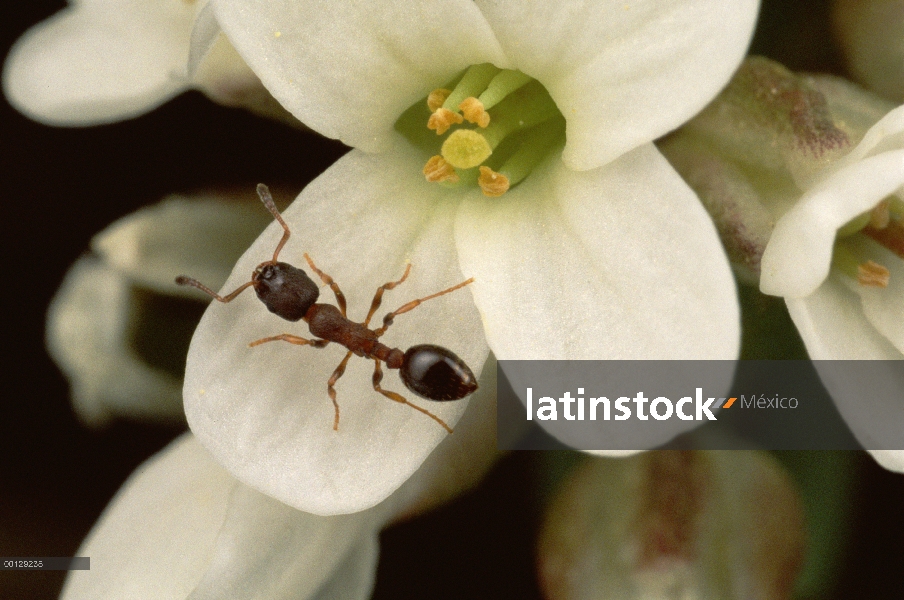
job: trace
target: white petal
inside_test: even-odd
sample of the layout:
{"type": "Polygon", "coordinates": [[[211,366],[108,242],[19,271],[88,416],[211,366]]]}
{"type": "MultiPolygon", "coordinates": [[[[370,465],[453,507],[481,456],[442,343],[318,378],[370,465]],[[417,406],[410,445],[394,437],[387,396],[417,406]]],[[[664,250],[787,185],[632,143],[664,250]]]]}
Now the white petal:
{"type": "Polygon", "coordinates": [[[904,150],[895,150],[869,157],[835,173],[812,188],[777,223],[762,258],[760,289],[767,294],[795,298],[804,297],[814,292],[826,278],[829,272],[835,236],[838,229],[856,216],[871,209],[883,199],[904,185],[904,150]]]}
{"type": "Polygon", "coordinates": [[[720,0],[689,0],[679,1],[645,0],[630,2],[614,0],[524,3],[516,0],[477,0],[477,4],[485,14],[513,66],[544,83],[568,122],[567,145],[562,159],[572,168],[580,170],[595,168],[674,129],[704,107],[727,82],[745,54],[757,13],[758,2],[754,0],[727,3],[720,0]]]}
{"type": "Polygon", "coordinates": [[[189,78],[194,78],[199,66],[205,57],[210,51],[221,32],[220,27],[216,20],[212,5],[206,4],[199,12],[192,28],[189,45],[189,51],[186,68],[186,73],[189,78]]]}
{"type": "Polygon", "coordinates": [[[70,380],[73,406],[80,418],[90,425],[102,425],[115,416],[152,420],[181,421],[183,417],[180,382],[173,376],[152,367],[137,358],[128,346],[126,332],[129,326],[131,284],[123,275],[95,258],[85,257],[76,262],[67,274],[48,311],[47,322],[47,350],[70,380]]]}
{"type": "Polygon", "coordinates": [[[830,278],[810,296],[798,299],[785,299],[789,312],[807,348],[811,360],[900,360],[904,355],[881,336],[865,317],[857,295],[849,290],[839,279],[841,274],[830,278]]]}
{"type": "Polygon", "coordinates": [[[78,3],[32,28],[13,47],[4,67],[3,82],[6,96],[16,108],[36,120],[55,125],[84,125],[109,122],[139,115],[152,109],[190,86],[185,74],[189,38],[196,8],[190,3],[174,0],[118,0],[120,1],[78,3]]]}
{"type": "Polygon", "coordinates": [[[420,0],[407,2],[359,3],[325,3],[312,0],[213,0],[218,21],[237,49],[274,97],[297,118],[320,133],[366,151],[386,150],[392,138],[392,126],[404,110],[471,64],[492,62],[501,67],[509,66],[490,29],[477,8],[469,0],[420,0]]]}
{"type": "Polygon", "coordinates": [[[210,286],[219,287],[230,273],[235,261],[273,219],[257,203],[243,202],[217,197],[186,197],[172,196],[158,204],[144,208],[121,219],[96,236],[92,241],[92,249],[110,265],[129,278],[159,293],[198,296],[191,288],[177,286],[174,282],[176,274],[188,274],[210,286]]]}
{"type": "Polygon", "coordinates": [[[904,105],[889,112],[871,127],[860,142],[853,150],[838,161],[832,168],[839,169],[870,156],[904,147],[904,105]]]}
{"type": "Polygon", "coordinates": [[[209,598],[288,599],[327,598],[330,590],[343,592],[331,597],[368,598],[372,589],[378,554],[377,532],[396,507],[395,500],[368,511],[341,517],[319,517],[295,510],[240,484],[229,475],[191,435],[185,435],[139,468],[113,500],[79,551],[92,559],[91,571],[72,571],[62,598],[107,598],[111,600],[209,598]]]}
{"type": "Polygon", "coordinates": [[[837,275],[831,278],[814,293],[804,299],[786,299],[790,314],[804,342],[822,381],[833,398],[846,423],[863,446],[870,450],[887,449],[899,444],[904,437],[904,399],[901,394],[904,384],[900,379],[900,369],[888,367],[886,361],[903,360],[904,356],[873,328],[863,315],[857,295],[836,279],[837,275]],[[834,360],[865,360],[856,370],[846,366],[837,372],[832,365],[834,360]]]}
{"type": "MultiPolygon", "coordinates": [[[[197,329],[189,353],[184,391],[187,417],[194,432],[228,470],[245,483],[292,506],[316,514],[350,513],[372,506],[398,488],[448,434],[433,419],[375,393],[370,381],[374,362],[354,357],[336,388],[342,415],[338,431],[332,431],[333,409],[325,388],[330,375],[346,353],[335,344],[321,350],[276,342],[249,349],[250,341],[286,332],[310,338],[304,323],[292,324],[269,313],[250,290],[230,304],[211,306],[197,329]]],[[[425,182],[419,172],[423,156],[401,141],[393,151],[377,157],[354,150],[306,188],[284,215],[294,234],[279,259],[304,267],[303,252],[308,252],[317,265],[336,280],[349,300],[349,318],[363,319],[377,286],[400,277],[409,258],[413,266],[409,280],[387,294],[376,319],[406,302],[449,287],[467,278],[458,268],[452,234],[455,193],[425,182]]],[[[404,349],[418,343],[433,343],[452,349],[479,375],[488,352],[470,290],[466,288],[430,301],[400,317],[381,341],[404,349]]],[[[224,290],[229,291],[247,281],[256,265],[270,258],[282,231],[275,223],[243,256],[224,290]]],[[[406,393],[411,401],[426,407],[453,427],[468,401],[438,403],[425,401],[406,393]]],[[[383,382],[387,389],[404,391],[395,373],[388,372],[383,382]]],[[[324,287],[322,302],[332,302],[332,294],[324,287]]]]}
{"type": "Polygon", "coordinates": [[[388,501],[394,502],[394,517],[401,519],[425,512],[447,502],[480,482],[500,455],[496,442],[497,422],[496,395],[497,383],[497,369],[495,357],[490,354],[479,380],[479,388],[469,400],[468,409],[457,424],[453,435],[447,437],[427,458],[418,470],[388,501]]]}
{"type": "Polygon", "coordinates": [[[364,511],[350,515],[327,517],[313,515],[296,510],[239,483],[232,494],[225,521],[219,533],[215,550],[203,579],[189,597],[193,600],[236,598],[276,600],[312,597],[324,584],[335,569],[341,566],[361,540],[367,540],[367,547],[373,551],[361,556],[363,564],[373,578],[377,547],[374,541],[384,518],[379,510],[364,511]]]}
{"type": "Polygon", "coordinates": [[[879,464],[886,469],[900,473],[904,473],[904,451],[898,450],[871,450],[870,453],[879,464]]]}
{"type": "Polygon", "coordinates": [[[572,172],[554,158],[539,167],[528,179],[499,199],[489,201],[477,192],[464,204],[456,225],[456,238],[464,272],[475,277],[474,298],[482,313],[490,346],[499,359],[734,359],[739,349],[739,316],[734,281],[713,225],[694,194],[652,145],[645,145],[606,166],[587,172],[572,172]]]}
{"type": "Polygon", "coordinates": [[[888,286],[884,288],[860,285],[851,280],[851,287],[860,296],[863,312],[870,324],[883,336],[904,356],[904,260],[885,248],[868,239],[859,239],[854,247],[856,252],[858,248],[863,248],[864,256],[869,256],[877,263],[887,268],[889,272],[888,286]]]}
{"type": "MultiPolygon", "coordinates": [[[[738,308],[733,278],[713,225],[695,196],[652,145],[646,145],[597,170],[572,172],[554,156],[505,196],[490,201],[477,192],[465,203],[455,227],[463,271],[475,275],[474,293],[491,348],[499,359],[599,359],[732,359],[737,356],[739,341],[738,308]]],[[[667,422],[643,422],[629,428],[617,421],[541,421],[542,426],[559,440],[578,448],[603,450],[620,449],[634,450],[655,447],[700,423],[670,418],[667,422]]],[[[519,396],[537,379],[536,369],[521,363],[506,366],[506,375],[519,396]]],[[[543,384],[554,390],[570,389],[574,379],[565,368],[543,373],[543,384]]],[[[704,386],[712,396],[728,390],[734,367],[730,362],[704,386]]],[[[681,370],[662,384],[669,390],[684,389],[693,394],[694,381],[680,379],[688,370],[681,370]]],[[[614,364],[608,375],[630,374],[614,364]]],[[[581,380],[594,388],[592,380],[581,380]]]]}
{"type": "Polygon", "coordinates": [[[116,600],[185,599],[201,578],[216,544],[217,532],[225,517],[229,495],[237,482],[190,436],[185,436],[139,467],[108,507],[76,555],[91,557],[91,570],[70,572],[61,597],[65,600],[102,599],[116,600]]]}

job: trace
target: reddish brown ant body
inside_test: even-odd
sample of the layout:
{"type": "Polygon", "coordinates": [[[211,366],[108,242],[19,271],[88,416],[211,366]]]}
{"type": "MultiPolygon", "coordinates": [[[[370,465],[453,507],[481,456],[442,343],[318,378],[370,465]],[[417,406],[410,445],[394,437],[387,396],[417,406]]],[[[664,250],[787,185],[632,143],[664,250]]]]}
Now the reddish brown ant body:
{"type": "Polygon", "coordinates": [[[258,297],[271,312],[289,321],[304,320],[315,338],[311,340],[286,333],[250,342],[251,347],[271,341],[280,341],[322,348],[333,342],[343,346],[349,350],[328,381],[327,390],[335,409],[333,429],[338,431],[339,409],[334,385],[343,374],[352,354],[374,360],[373,386],[376,391],[394,401],[405,404],[429,416],[451,433],[452,429],[442,420],[427,410],[411,403],[400,394],[381,388],[382,373],[381,361],[390,369],[399,369],[402,381],[410,391],[423,398],[436,401],[458,400],[474,392],[478,387],[474,374],[457,355],[443,347],[427,344],[413,346],[406,351],[384,345],[378,340],[392,324],[395,317],[413,309],[423,302],[451,292],[473,282],[473,278],[431,295],[407,303],[384,317],[382,327],[369,329],[370,320],[381,305],[383,293],[406,281],[411,268],[410,263],[399,280],[382,285],[377,289],[367,316],[362,323],[353,322],[346,317],[346,300],[336,281],[315,266],[308,254],[303,254],[309,266],[334,293],[338,306],[318,303],[319,288],[302,269],[278,261],[278,255],[292,234],[275,205],[268,188],[260,183],[256,189],[261,200],[283,229],[284,233],[274,252],[272,259],[257,266],[249,281],[226,296],[221,296],[194,279],[181,275],[176,278],[176,284],[196,287],[220,302],[228,303],[249,287],[253,287],[258,297]]]}

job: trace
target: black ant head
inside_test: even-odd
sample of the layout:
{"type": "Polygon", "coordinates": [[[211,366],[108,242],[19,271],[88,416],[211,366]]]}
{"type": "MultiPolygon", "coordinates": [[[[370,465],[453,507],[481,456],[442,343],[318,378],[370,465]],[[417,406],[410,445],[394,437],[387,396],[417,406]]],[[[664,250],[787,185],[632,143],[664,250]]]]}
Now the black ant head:
{"type": "Polygon", "coordinates": [[[269,261],[259,265],[253,273],[251,282],[259,299],[264,303],[268,310],[282,318],[293,322],[302,319],[308,310],[317,300],[319,296],[319,291],[318,287],[303,270],[286,263],[269,261]]]}
{"type": "Polygon", "coordinates": [[[448,349],[436,345],[424,344],[411,347],[405,352],[400,372],[400,377],[407,388],[419,396],[430,400],[443,401],[458,400],[474,392],[478,386],[476,378],[464,361],[448,349]]]}

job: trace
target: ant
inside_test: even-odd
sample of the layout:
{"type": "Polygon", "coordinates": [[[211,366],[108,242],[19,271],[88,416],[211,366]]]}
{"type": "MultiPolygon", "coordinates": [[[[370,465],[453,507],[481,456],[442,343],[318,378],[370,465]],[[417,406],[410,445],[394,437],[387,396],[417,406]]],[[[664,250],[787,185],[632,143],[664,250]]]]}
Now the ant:
{"type": "Polygon", "coordinates": [[[315,338],[311,340],[286,333],[250,342],[250,347],[273,341],[323,348],[333,341],[349,350],[328,381],[327,390],[335,411],[333,429],[338,431],[339,407],[334,386],[343,373],[352,354],[374,360],[375,368],[372,379],[374,390],[394,401],[405,404],[435,420],[451,434],[453,430],[441,419],[429,411],[410,402],[399,394],[380,387],[383,376],[381,361],[390,369],[399,369],[401,380],[410,391],[423,398],[436,401],[458,400],[474,392],[478,387],[475,376],[463,360],[446,348],[429,344],[416,345],[405,351],[385,345],[378,340],[393,323],[395,317],[412,310],[425,301],[447,294],[474,282],[472,278],[444,290],[407,303],[384,316],[382,327],[369,329],[370,320],[381,305],[383,293],[394,288],[406,280],[411,269],[410,262],[399,280],[384,284],[377,289],[364,323],[353,322],[346,317],[346,300],[336,281],[317,267],[306,252],[304,257],[310,267],[334,293],[338,307],[316,302],[319,296],[319,288],[302,269],[278,261],[278,255],[292,234],[278,210],[266,185],[258,183],[257,194],[284,231],[271,259],[258,265],[251,275],[251,280],[225,296],[221,296],[193,278],[181,275],[175,279],[176,284],[196,287],[221,303],[229,303],[248,287],[252,287],[269,311],[288,321],[304,320],[315,338]]]}

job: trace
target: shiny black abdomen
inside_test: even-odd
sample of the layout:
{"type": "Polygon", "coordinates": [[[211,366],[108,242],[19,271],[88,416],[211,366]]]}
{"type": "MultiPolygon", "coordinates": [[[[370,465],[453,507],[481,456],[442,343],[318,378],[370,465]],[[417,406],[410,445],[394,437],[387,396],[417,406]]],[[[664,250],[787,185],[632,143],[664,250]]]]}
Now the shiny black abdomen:
{"type": "Polygon", "coordinates": [[[458,400],[474,392],[478,388],[475,376],[463,360],[446,348],[434,345],[425,344],[411,347],[405,352],[400,374],[402,381],[409,390],[421,397],[432,400],[441,401],[458,400]]]}

